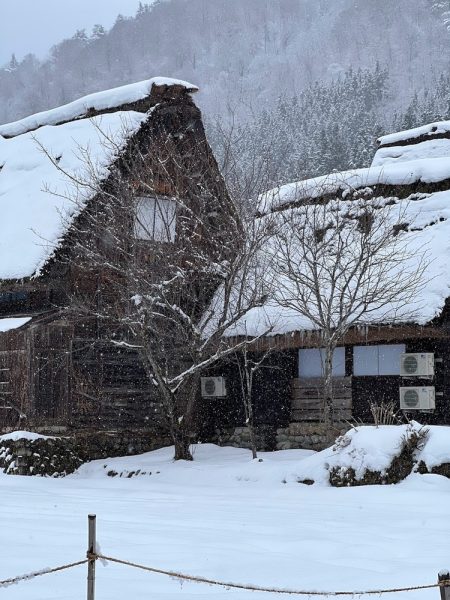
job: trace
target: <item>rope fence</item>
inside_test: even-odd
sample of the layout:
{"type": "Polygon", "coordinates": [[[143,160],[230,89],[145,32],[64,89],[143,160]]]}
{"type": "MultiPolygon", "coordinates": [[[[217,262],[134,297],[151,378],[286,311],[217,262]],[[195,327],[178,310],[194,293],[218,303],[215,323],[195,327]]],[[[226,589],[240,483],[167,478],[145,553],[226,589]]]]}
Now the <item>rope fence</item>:
{"type": "Polygon", "coordinates": [[[353,596],[380,595],[440,588],[441,600],[450,600],[450,574],[447,570],[439,573],[437,582],[428,584],[393,588],[384,588],[364,590],[342,591],[329,591],[301,590],[285,588],[258,586],[258,585],[229,582],[153,567],[122,559],[108,556],[96,551],[96,515],[89,515],[89,543],[86,558],[82,560],[51,568],[47,568],[0,581],[0,589],[34,578],[62,571],[86,564],[88,565],[88,573],[87,600],[94,600],[95,592],[95,565],[97,560],[114,563],[180,580],[232,589],[288,595],[329,597],[338,596],[353,596]]]}
{"type": "Polygon", "coordinates": [[[124,565],[149,572],[168,576],[179,580],[188,581],[222,587],[226,589],[240,589],[255,592],[261,592],[291,595],[324,596],[347,596],[378,595],[392,593],[405,592],[421,590],[441,587],[443,588],[450,585],[450,579],[445,579],[432,584],[428,584],[398,588],[378,589],[359,591],[312,591],[298,590],[283,588],[269,587],[220,581],[199,576],[194,576],[177,572],[147,566],[125,560],[98,554],[96,558],[110,562],[124,565]]]}
{"type": "Polygon", "coordinates": [[[3,580],[0,580],[0,588],[4,587],[8,587],[12,585],[16,584],[22,581],[29,580],[41,576],[54,573],[79,566],[85,564],[89,562],[89,558],[86,559],[52,568],[47,568],[21,575],[11,578],[3,580]]]}

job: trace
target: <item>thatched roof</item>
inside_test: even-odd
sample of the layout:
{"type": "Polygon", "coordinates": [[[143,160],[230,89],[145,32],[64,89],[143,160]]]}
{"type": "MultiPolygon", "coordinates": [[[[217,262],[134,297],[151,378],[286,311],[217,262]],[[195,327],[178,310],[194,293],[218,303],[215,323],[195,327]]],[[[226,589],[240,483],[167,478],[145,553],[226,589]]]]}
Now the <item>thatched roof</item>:
{"type": "MultiPolygon", "coordinates": [[[[332,211],[339,211],[343,214],[350,214],[357,204],[376,203],[392,207],[392,217],[394,221],[399,212],[405,217],[405,231],[400,232],[408,241],[413,254],[416,247],[418,257],[426,250],[429,262],[426,277],[428,283],[421,292],[410,312],[413,316],[407,321],[422,325],[426,324],[442,313],[446,298],[450,296],[450,154],[450,121],[441,123],[434,123],[417,129],[385,136],[379,140],[380,145],[369,168],[351,170],[291,183],[269,191],[261,196],[259,206],[259,219],[277,218],[281,221],[290,212],[295,211],[298,224],[302,227],[302,214],[307,228],[308,207],[324,199],[332,221],[332,211]]],[[[273,335],[314,330],[314,326],[304,316],[280,307],[275,300],[269,298],[265,306],[252,311],[230,334],[235,335],[258,335],[273,323],[273,335]]],[[[361,324],[379,324],[389,322],[389,316],[384,312],[382,317],[375,313],[361,324]]],[[[278,274],[274,273],[275,289],[278,274]]]]}
{"type": "Polygon", "coordinates": [[[26,278],[38,275],[58,247],[73,220],[94,193],[84,190],[81,205],[70,200],[72,183],[69,177],[89,178],[84,152],[95,167],[96,176],[106,178],[119,150],[123,149],[132,135],[136,134],[146,121],[151,118],[151,107],[161,100],[163,92],[189,93],[197,90],[196,86],[177,80],[157,78],[93,94],[61,107],[34,115],[13,123],[0,126],[0,280],[26,278]],[[114,142],[116,153],[112,152],[110,144],[105,144],[105,132],[114,142]],[[43,149],[57,162],[52,162],[43,149]]]}

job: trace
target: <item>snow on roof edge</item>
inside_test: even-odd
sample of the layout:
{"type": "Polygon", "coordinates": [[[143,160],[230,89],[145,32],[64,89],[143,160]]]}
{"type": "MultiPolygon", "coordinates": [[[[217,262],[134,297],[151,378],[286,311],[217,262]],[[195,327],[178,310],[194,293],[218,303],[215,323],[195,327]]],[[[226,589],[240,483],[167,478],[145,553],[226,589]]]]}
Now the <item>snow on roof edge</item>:
{"type": "Polygon", "coordinates": [[[257,211],[262,214],[300,200],[312,199],[346,190],[350,191],[376,185],[410,185],[417,182],[434,183],[450,179],[450,160],[446,157],[438,157],[436,158],[423,158],[392,164],[386,164],[338,172],[286,184],[263,193],[259,196],[257,211]]]}
{"type": "Polygon", "coordinates": [[[6,318],[0,318],[0,333],[7,332],[21,327],[31,321],[31,317],[8,317],[6,318]]]}
{"type": "Polygon", "coordinates": [[[381,147],[383,146],[414,139],[427,135],[435,135],[450,132],[450,120],[440,121],[427,124],[422,126],[389,134],[379,137],[377,140],[381,147]]]}
{"type": "Polygon", "coordinates": [[[185,81],[162,77],[156,77],[150,79],[90,94],[64,105],[45,111],[37,113],[11,123],[0,125],[0,137],[12,138],[45,125],[54,125],[72,120],[85,114],[89,109],[102,110],[114,108],[146,98],[151,92],[153,85],[160,86],[165,85],[170,87],[176,85],[184,87],[188,92],[198,92],[198,87],[185,81]]]}

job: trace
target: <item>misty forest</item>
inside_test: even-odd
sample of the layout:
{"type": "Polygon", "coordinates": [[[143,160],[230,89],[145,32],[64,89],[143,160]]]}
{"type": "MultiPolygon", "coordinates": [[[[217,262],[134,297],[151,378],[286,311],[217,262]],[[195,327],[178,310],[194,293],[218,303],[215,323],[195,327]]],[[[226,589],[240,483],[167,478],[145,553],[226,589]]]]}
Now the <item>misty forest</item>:
{"type": "Polygon", "coordinates": [[[41,60],[30,54],[18,61],[15,56],[0,71],[0,122],[6,122],[71,101],[82,95],[143,79],[154,73],[165,73],[199,84],[201,92],[196,99],[203,111],[210,140],[225,174],[231,170],[230,178],[257,189],[352,167],[369,165],[379,135],[448,116],[450,100],[450,30],[450,2],[445,0],[246,0],[160,0],[150,5],[142,2],[135,17],[119,16],[109,32],[99,23],[91,31],[79,30],[53,47],[47,59],[41,60]],[[254,177],[258,166],[264,165],[264,183],[254,177]],[[233,159],[229,157],[228,147],[233,147],[233,159]]]}

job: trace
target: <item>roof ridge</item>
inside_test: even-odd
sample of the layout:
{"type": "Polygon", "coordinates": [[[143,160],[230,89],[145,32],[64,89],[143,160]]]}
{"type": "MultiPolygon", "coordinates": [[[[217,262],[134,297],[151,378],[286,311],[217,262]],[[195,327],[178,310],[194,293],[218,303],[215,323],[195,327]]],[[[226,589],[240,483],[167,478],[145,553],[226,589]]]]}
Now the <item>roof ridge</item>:
{"type": "Polygon", "coordinates": [[[37,129],[43,126],[51,126],[58,125],[84,117],[89,117],[116,109],[118,110],[124,107],[140,112],[146,112],[152,103],[148,102],[155,88],[162,88],[180,93],[192,93],[198,91],[197,87],[185,81],[162,77],[156,77],[150,79],[105,90],[86,95],[71,102],[49,110],[36,113],[19,120],[9,123],[0,126],[0,137],[7,138],[12,138],[37,129]],[[138,103],[137,107],[131,105],[138,103]]]}

